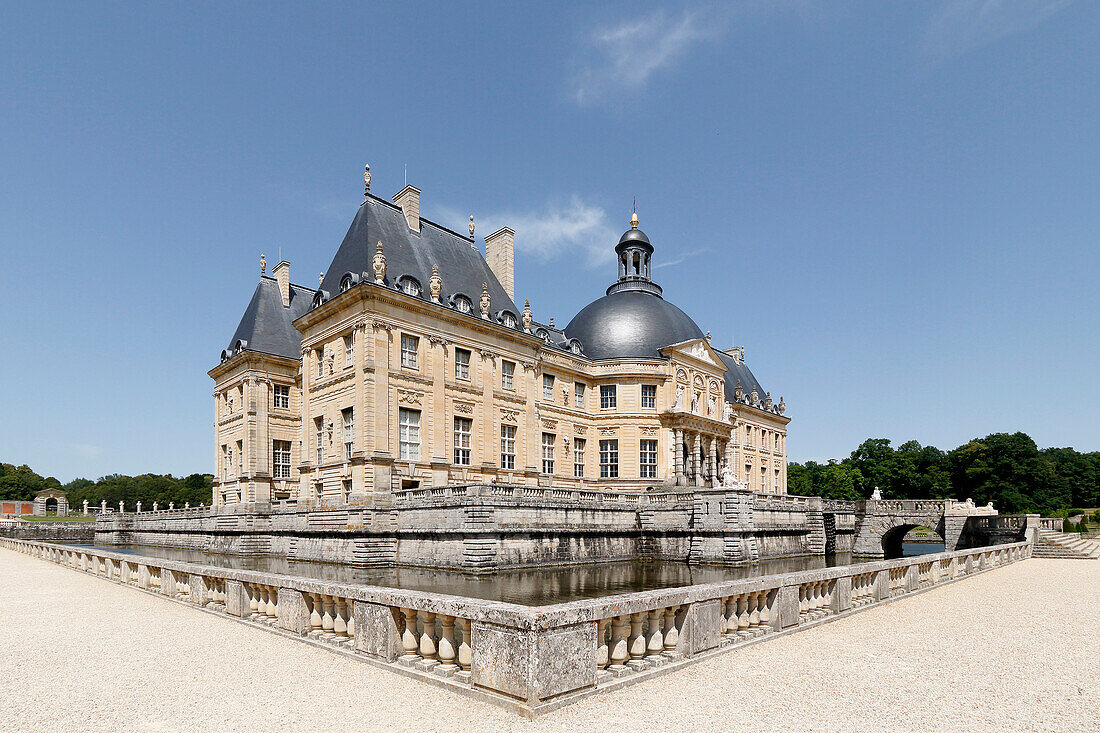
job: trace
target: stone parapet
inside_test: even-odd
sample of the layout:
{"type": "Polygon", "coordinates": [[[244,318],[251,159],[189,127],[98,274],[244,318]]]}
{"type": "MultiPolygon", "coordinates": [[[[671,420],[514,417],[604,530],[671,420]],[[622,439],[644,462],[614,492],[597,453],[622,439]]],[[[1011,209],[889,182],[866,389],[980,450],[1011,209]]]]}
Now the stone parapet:
{"type": "Polygon", "coordinates": [[[532,716],[601,690],[636,681],[772,635],[793,631],[1031,556],[1032,545],[1027,542],[628,594],[537,607],[246,570],[229,569],[90,548],[0,538],[0,546],[278,631],[313,641],[370,662],[472,694],[532,716]]]}

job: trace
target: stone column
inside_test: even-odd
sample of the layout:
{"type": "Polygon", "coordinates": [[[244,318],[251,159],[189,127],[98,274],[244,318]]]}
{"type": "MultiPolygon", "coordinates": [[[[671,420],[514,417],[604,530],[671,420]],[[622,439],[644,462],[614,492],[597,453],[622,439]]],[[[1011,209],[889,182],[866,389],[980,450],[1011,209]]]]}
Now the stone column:
{"type": "Polygon", "coordinates": [[[709,461],[710,485],[715,488],[721,484],[718,476],[718,466],[717,437],[711,436],[709,440],[709,461]]]}
{"type": "Polygon", "coordinates": [[[674,486],[684,486],[685,484],[683,454],[683,431],[679,428],[672,428],[673,437],[674,453],[673,459],[674,463],[674,486]]]}
{"type": "Polygon", "coordinates": [[[702,465],[700,458],[700,453],[702,449],[702,435],[696,431],[693,435],[693,450],[692,450],[694,474],[694,485],[701,488],[704,484],[702,465]]]}

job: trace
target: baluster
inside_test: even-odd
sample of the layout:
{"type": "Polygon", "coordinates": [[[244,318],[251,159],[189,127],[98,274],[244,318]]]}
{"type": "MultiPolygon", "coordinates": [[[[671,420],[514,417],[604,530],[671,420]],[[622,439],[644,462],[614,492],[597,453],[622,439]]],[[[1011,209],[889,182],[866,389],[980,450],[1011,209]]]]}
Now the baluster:
{"type": "Polygon", "coordinates": [[[308,604],[310,612],[310,633],[316,632],[319,633],[322,631],[322,617],[321,612],[322,602],[319,594],[313,593],[309,593],[304,595],[308,600],[308,604]]]}
{"type": "Polygon", "coordinates": [[[639,663],[644,658],[646,651],[646,640],[643,631],[643,624],[647,615],[645,611],[635,613],[630,615],[630,636],[628,642],[628,650],[631,662],[639,663]]]}
{"type": "Polygon", "coordinates": [[[272,587],[269,592],[269,599],[268,608],[269,614],[272,619],[278,619],[278,588],[272,587]]]}
{"type": "Polygon", "coordinates": [[[660,609],[655,609],[648,612],[647,656],[660,655],[664,648],[664,641],[660,627],[661,620],[664,612],[660,609]]]}
{"type": "Polygon", "coordinates": [[[759,593],[749,593],[749,601],[751,605],[751,611],[749,617],[749,627],[754,630],[760,625],[759,608],[759,593]]]}
{"type": "Polygon", "coordinates": [[[354,603],[352,599],[346,599],[346,607],[347,621],[346,625],[349,638],[355,638],[355,632],[354,603]]]}
{"type": "Polygon", "coordinates": [[[419,652],[424,662],[431,663],[438,663],[435,633],[435,616],[434,612],[426,611],[418,611],[418,615],[420,619],[422,627],[422,633],[420,639],[419,652]]]}
{"type": "Polygon", "coordinates": [[[258,590],[256,586],[248,583],[247,587],[249,591],[249,602],[250,616],[254,616],[258,614],[258,590]]]}
{"type": "Polygon", "coordinates": [[[417,612],[412,609],[401,608],[400,611],[405,621],[405,627],[402,633],[402,648],[404,652],[402,659],[408,661],[419,658],[418,650],[419,648],[416,631],[417,621],[417,612]]]}
{"type": "Polygon", "coordinates": [[[611,663],[609,669],[622,673],[626,669],[625,664],[629,657],[628,644],[629,625],[627,616],[615,616],[612,622],[612,634],[610,656],[611,663]]]}
{"type": "Polygon", "coordinates": [[[455,617],[446,615],[440,615],[440,636],[438,648],[438,655],[440,663],[439,670],[448,675],[456,671],[458,667],[455,663],[456,655],[454,633],[455,617]]]}
{"type": "Polygon", "coordinates": [[[768,591],[760,591],[758,602],[759,608],[759,615],[761,627],[766,630],[770,630],[770,609],[767,601],[768,591]]]}
{"type": "Polygon", "coordinates": [[[730,635],[735,634],[737,627],[736,596],[731,596],[720,600],[722,612],[721,631],[722,635],[730,635]]]}
{"type": "MultiPolygon", "coordinates": [[[[667,655],[676,652],[679,641],[679,633],[676,623],[676,612],[680,606],[673,606],[665,609],[664,614],[664,653],[667,655]]],[[[736,630],[736,616],[731,619],[733,626],[733,630],[736,630]]],[[[734,603],[733,598],[730,603],[734,603]]]]}
{"type": "Polygon", "coordinates": [[[334,635],[334,624],[333,613],[334,601],[332,597],[327,595],[321,594],[322,606],[322,635],[327,637],[334,635]]]}
{"type": "Polygon", "coordinates": [[[597,622],[597,642],[596,665],[598,670],[605,669],[610,662],[610,652],[608,644],[608,636],[611,619],[602,619],[597,622]]]}
{"type": "Polygon", "coordinates": [[[461,634],[461,642],[459,643],[457,655],[457,662],[462,671],[468,673],[470,669],[472,660],[472,650],[469,643],[470,637],[470,624],[469,620],[462,618],[456,618],[455,622],[461,634]]]}
{"type": "Polygon", "coordinates": [[[747,594],[742,594],[737,597],[738,619],[737,625],[739,635],[747,635],[750,622],[750,617],[748,607],[748,598],[747,594]]]}
{"type": "Polygon", "coordinates": [[[340,639],[344,639],[348,638],[346,618],[347,608],[345,599],[336,595],[333,599],[335,610],[333,617],[333,632],[336,637],[340,639]]]}

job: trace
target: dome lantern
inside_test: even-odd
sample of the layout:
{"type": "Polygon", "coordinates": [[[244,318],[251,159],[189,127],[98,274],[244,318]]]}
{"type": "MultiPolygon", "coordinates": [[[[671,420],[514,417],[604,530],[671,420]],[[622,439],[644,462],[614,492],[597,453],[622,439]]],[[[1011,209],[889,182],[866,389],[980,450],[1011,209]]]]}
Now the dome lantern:
{"type": "Polygon", "coordinates": [[[661,295],[661,288],[652,281],[650,275],[653,247],[644,232],[638,228],[638,218],[636,212],[631,217],[630,228],[623,234],[615,248],[618,266],[618,280],[608,288],[607,294],[628,290],[635,290],[661,295]]]}

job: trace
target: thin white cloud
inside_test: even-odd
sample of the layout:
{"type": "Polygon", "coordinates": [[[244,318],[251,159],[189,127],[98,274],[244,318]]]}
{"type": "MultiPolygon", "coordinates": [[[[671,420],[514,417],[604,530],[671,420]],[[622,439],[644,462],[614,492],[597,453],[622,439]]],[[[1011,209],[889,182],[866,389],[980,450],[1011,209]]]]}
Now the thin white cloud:
{"type": "MultiPolygon", "coordinates": [[[[505,211],[475,216],[478,239],[507,225],[515,231],[515,246],[518,254],[529,255],[543,262],[566,257],[578,259],[585,265],[591,267],[607,263],[613,258],[614,245],[618,236],[610,225],[607,214],[602,207],[585,202],[576,194],[566,201],[549,204],[541,209],[532,211],[505,211]]],[[[453,209],[440,209],[441,221],[456,231],[465,232],[469,217],[453,209]]]]}
{"type": "Polygon", "coordinates": [[[86,444],[75,443],[70,446],[73,451],[84,458],[94,458],[98,456],[103,452],[101,446],[86,444]]]}
{"type": "Polygon", "coordinates": [[[612,27],[600,28],[587,36],[576,62],[577,68],[570,91],[575,102],[581,105],[595,104],[610,97],[642,89],[655,73],[671,66],[699,44],[720,38],[727,27],[727,12],[719,6],[684,11],[679,17],[672,17],[663,9],[612,27]]]}
{"type": "Polygon", "coordinates": [[[708,248],[702,248],[684,252],[674,259],[658,263],[653,266],[654,270],[678,265],[689,259],[705,254],[710,253],[712,250],[708,248]]]}
{"type": "Polygon", "coordinates": [[[923,39],[923,54],[932,67],[1013,35],[1028,31],[1040,25],[1056,13],[1071,4],[1075,0],[949,0],[942,3],[929,20],[923,39]]]}

